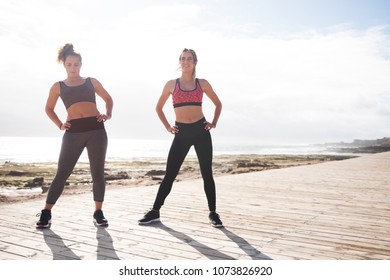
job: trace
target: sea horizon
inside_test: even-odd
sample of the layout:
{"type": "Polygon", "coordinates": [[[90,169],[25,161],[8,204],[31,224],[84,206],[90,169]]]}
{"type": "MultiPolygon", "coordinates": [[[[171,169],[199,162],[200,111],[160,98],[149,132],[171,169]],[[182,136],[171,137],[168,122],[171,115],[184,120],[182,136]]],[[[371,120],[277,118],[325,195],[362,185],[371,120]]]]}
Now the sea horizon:
{"type": "MultiPolygon", "coordinates": [[[[0,136],[0,164],[7,162],[24,163],[57,162],[61,146],[62,137],[27,137],[19,136],[15,137],[5,136],[0,136]]],[[[233,155],[248,154],[271,155],[285,154],[290,155],[297,154],[301,155],[318,154],[331,154],[336,155],[341,154],[330,150],[328,146],[324,144],[293,144],[289,145],[283,144],[277,144],[273,145],[265,144],[243,144],[223,142],[214,142],[213,149],[214,155],[233,155]]],[[[142,158],[166,158],[171,144],[172,140],[150,139],[112,138],[110,138],[106,158],[107,161],[130,161],[142,158]]],[[[85,149],[78,162],[88,162],[87,154],[85,149]]],[[[194,156],[195,152],[192,147],[188,156],[194,156]]]]}

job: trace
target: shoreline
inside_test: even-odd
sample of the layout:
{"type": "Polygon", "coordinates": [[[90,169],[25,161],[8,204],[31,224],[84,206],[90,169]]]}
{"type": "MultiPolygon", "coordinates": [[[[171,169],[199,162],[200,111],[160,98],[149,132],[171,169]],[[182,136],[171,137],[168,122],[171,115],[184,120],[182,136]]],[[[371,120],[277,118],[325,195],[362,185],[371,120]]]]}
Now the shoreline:
{"type": "MultiPolygon", "coordinates": [[[[6,162],[0,165],[0,203],[14,203],[46,197],[46,193],[55,174],[57,167],[57,162],[27,163],[20,163],[6,162]]],[[[302,155],[277,155],[241,154],[236,155],[220,155],[214,156],[213,165],[213,173],[215,177],[219,176],[262,171],[266,170],[321,163],[329,161],[342,160],[357,157],[357,155],[324,155],[320,154],[302,155]]],[[[130,161],[107,161],[105,167],[106,189],[126,187],[140,187],[160,184],[165,174],[166,158],[154,157],[156,158],[137,158],[130,161]]],[[[63,195],[70,195],[91,192],[92,185],[88,162],[81,162],[76,164],[75,168],[66,183],[63,195]]],[[[187,156],[175,181],[191,180],[201,178],[198,162],[196,156],[187,156]]]]}

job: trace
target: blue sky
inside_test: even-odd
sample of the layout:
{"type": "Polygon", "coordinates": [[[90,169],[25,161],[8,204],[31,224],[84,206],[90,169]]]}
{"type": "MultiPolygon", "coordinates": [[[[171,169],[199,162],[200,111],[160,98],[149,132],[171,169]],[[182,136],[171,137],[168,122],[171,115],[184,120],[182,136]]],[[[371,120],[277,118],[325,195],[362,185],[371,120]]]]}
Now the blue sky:
{"type": "MultiPolygon", "coordinates": [[[[169,139],[154,110],[155,104],[166,81],[181,75],[177,68],[178,56],[184,47],[196,49],[199,60],[197,70],[198,78],[207,78],[222,101],[224,106],[218,127],[213,132],[215,141],[230,141],[238,143],[277,144],[319,143],[390,137],[390,25],[390,1],[347,0],[333,1],[286,0],[250,1],[217,0],[199,1],[127,1],[123,0],[97,1],[1,0],[0,5],[0,40],[1,44],[0,89],[0,136],[62,136],[43,111],[50,85],[65,78],[65,70],[55,62],[60,45],[71,42],[83,57],[82,75],[99,79],[113,97],[115,103],[113,119],[106,126],[111,138],[154,138],[169,139]]],[[[212,105],[205,99],[204,106],[206,117],[212,118],[212,105]]],[[[164,110],[173,123],[173,110],[169,100],[164,110]]],[[[66,113],[60,100],[56,111],[65,120],[66,113]]]]}

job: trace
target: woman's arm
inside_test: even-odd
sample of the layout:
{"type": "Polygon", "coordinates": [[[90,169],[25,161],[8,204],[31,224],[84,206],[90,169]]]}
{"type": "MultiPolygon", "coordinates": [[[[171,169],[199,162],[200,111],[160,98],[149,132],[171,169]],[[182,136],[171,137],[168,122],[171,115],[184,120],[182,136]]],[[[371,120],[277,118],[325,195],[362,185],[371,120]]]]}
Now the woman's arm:
{"type": "Polygon", "coordinates": [[[107,91],[97,79],[93,78],[91,78],[91,81],[95,89],[95,91],[97,94],[99,96],[104,100],[106,109],[106,116],[102,115],[101,114],[98,118],[98,121],[106,120],[111,118],[112,116],[113,104],[113,100],[109,93],[107,91]]]}
{"type": "Polygon", "coordinates": [[[164,87],[161,95],[158,101],[155,109],[159,118],[168,132],[173,133],[179,132],[178,131],[178,130],[175,126],[171,126],[167,119],[163,110],[163,108],[171,93],[172,93],[172,89],[175,82],[174,80],[171,80],[166,83],[164,87]]]}
{"type": "Polygon", "coordinates": [[[208,81],[204,79],[199,79],[200,83],[203,90],[207,96],[208,96],[215,106],[214,116],[212,121],[211,123],[207,123],[205,128],[208,129],[215,128],[218,122],[222,109],[222,104],[216,93],[214,91],[212,87],[208,81]]]}
{"type": "Polygon", "coordinates": [[[60,95],[60,87],[58,82],[56,82],[50,89],[45,108],[45,111],[48,116],[57,127],[61,130],[65,129],[62,122],[57,115],[54,110],[58,99],[60,95]]]}

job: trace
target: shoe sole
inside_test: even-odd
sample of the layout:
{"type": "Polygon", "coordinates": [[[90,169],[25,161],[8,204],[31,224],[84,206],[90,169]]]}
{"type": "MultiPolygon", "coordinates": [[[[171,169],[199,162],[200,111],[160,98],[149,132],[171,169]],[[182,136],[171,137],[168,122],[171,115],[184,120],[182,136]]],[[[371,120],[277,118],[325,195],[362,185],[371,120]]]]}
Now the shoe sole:
{"type": "Polygon", "coordinates": [[[150,224],[151,223],[160,221],[160,218],[155,218],[157,219],[153,219],[149,221],[145,222],[138,222],[139,226],[140,225],[150,224]]]}
{"type": "Polygon", "coordinates": [[[224,227],[222,224],[216,225],[210,223],[212,227],[213,226],[215,228],[220,228],[224,227]]]}
{"type": "Polygon", "coordinates": [[[93,220],[93,221],[96,226],[103,227],[107,227],[109,225],[108,222],[99,223],[95,220],[93,220]]]}
{"type": "Polygon", "coordinates": [[[36,225],[36,229],[41,229],[50,228],[51,226],[51,221],[46,225],[36,225]]]}
{"type": "Polygon", "coordinates": [[[45,229],[50,228],[50,225],[46,225],[42,226],[36,226],[36,229],[45,229]]]}

